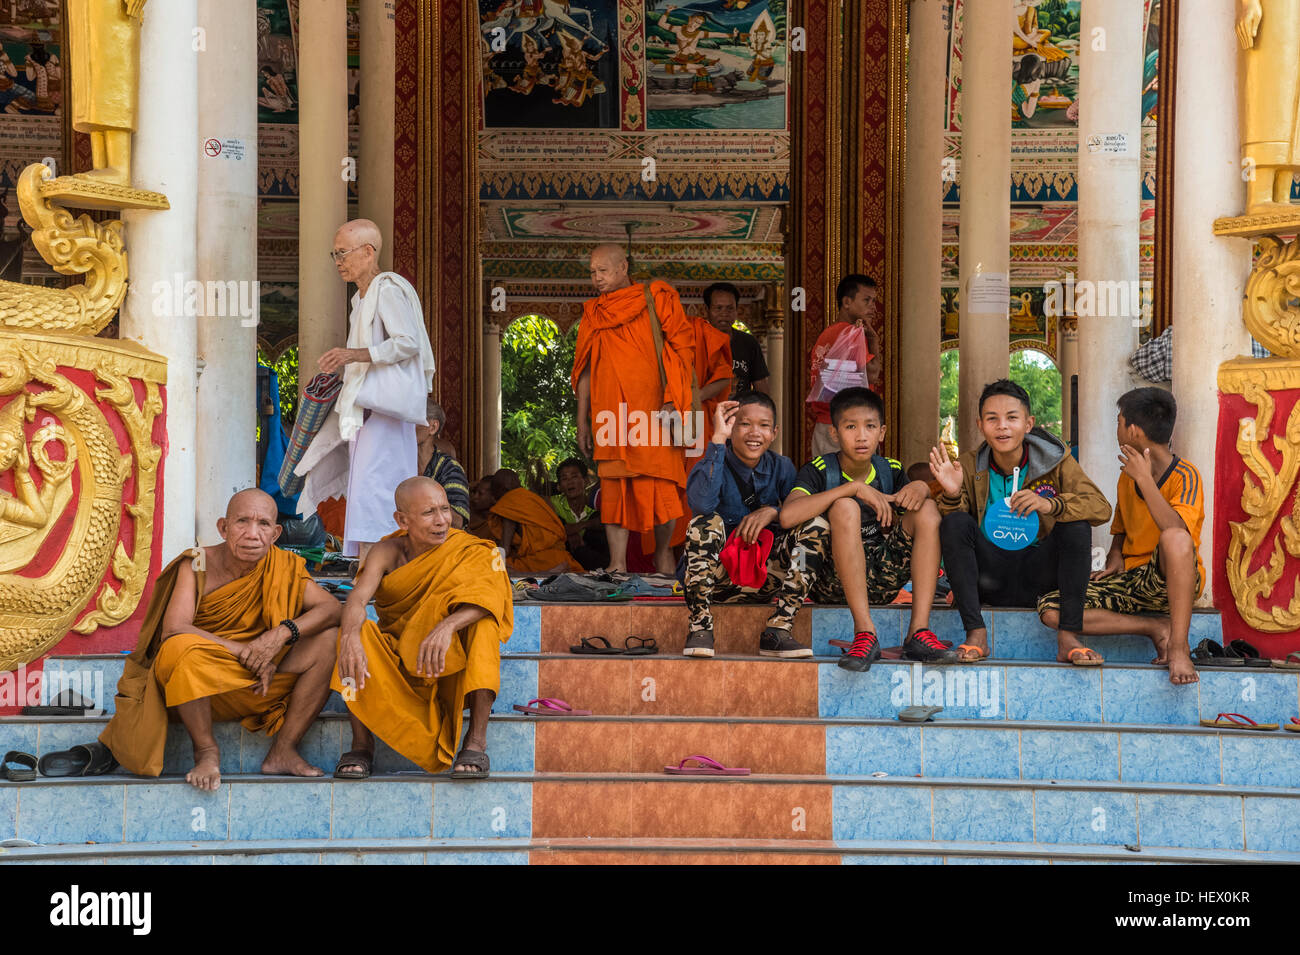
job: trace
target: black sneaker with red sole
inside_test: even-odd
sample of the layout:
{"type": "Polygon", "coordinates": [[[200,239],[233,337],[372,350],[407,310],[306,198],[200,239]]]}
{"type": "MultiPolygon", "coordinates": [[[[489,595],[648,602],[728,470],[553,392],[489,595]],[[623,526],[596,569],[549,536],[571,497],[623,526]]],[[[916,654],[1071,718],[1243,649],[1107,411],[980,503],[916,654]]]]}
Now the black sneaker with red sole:
{"type": "Polygon", "coordinates": [[[880,658],[881,650],[876,634],[868,632],[855,633],[853,642],[850,648],[844,652],[838,662],[840,668],[856,672],[862,672],[869,671],[871,665],[880,658]]]}
{"type": "Polygon", "coordinates": [[[929,629],[921,629],[906,639],[903,645],[903,654],[906,659],[934,664],[957,663],[959,658],[958,653],[946,645],[929,629]]]}

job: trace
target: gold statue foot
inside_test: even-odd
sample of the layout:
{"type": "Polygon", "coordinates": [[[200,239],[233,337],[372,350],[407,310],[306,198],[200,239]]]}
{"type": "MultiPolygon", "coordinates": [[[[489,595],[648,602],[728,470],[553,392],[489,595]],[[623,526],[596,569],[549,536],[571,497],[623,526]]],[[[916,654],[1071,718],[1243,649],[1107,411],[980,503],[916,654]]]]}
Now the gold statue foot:
{"type": "Polygon", "coordinates": [[[42,199],[57,200],[66,207],[103,210],[145,209],[152,210],[165,210],[170,208],[167,197],[160,193],[133,188],[129,184],[118,181],[117,170],[106,169],[88,173],[82,173],[45,180],[40,183],[39,193],[42,199]]]}

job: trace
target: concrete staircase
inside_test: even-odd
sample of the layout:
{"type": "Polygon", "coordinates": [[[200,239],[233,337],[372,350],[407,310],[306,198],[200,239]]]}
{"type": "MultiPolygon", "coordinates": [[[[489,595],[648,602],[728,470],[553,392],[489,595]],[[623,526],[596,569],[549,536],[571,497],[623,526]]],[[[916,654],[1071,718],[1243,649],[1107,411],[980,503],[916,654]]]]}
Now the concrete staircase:
{"type": "MultiPolygon", "coordinates": [[[[866,675],[838,670],[828,639],[849,635],[846,609],[806,607],[795,634],[816,649],[813,660],[781,661],[754,656],[766,607],[720,607],[713,661],[682,658],[686,613],[680,604],[638,603],[607,605],[518,605],[489,736],[492,779],[466,782],[428,776],[382,747],[373,779],[362,782],[265,777],[257,773],[269,742],[232,724],[220,726],[224,783],[216,793],[198,793],[183,782],[190,747],[181,727],[172,727],[164,776],[143,780],[124,775],[0,784],[0,839],[25,839],[40,845],[0,849],[0,863],[684,863],[1019,863],[1300,862],[1300,733],[1202,729],[1196,720],[1229,710],[1278,724],[1300,714],[1300,674],[1275,669],[1204,669],[1196,687],[1173,688],[1142,638],[1097,639],[1108,665],[1088,670],[1054,663],[1055,640],[1029,611],[991,611],[994,661],[956,668],[882,661],[866,675]],[[620,640],[630,632],[658,639],[660,656],[625,658],[571,656],[568,645],[593,633],[620,640]],[[668,777],[661,768],[695,752],[754,771],[745,779],[668,777]],[[539,696],[560,697],[599,716],[534,720],[511,712],[511,704],[539,696]],[[895,721],[897,710],[914,702],[945,706],[936,722],[916,726],[895,721]]],[[[0,749],[42,753],[93,739],[106,719],[14,718],[0,719],[0,749]]],[[[65,681],[90,696],[98,679],[110,707],[121,656],[52,659],[45,672],[50,693],[65,681]]],[[[335,697],[303,742],[308,760],[330,772],[350,739],[341,701],[335,697]]],[[[907,610],[890,607],[874,612],[885,645],[901,642],[907,610]]],[[[934,625],[941,638],[961,638],[955,612],[940,611],[934,625]]],[[[1219,636],[1217,615],[1197,613],[1192,637],[1219,636]]]]}

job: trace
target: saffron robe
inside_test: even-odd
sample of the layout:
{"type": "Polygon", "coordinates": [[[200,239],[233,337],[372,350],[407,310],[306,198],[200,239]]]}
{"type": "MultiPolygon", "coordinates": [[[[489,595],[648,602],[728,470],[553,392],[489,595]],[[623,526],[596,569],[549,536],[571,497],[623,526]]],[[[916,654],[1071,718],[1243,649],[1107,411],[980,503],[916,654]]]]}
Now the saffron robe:
{"type": "Polygon", "coordinates": [[[681,497],[686,475],[684,451],[665,440],[658,413],[668,401],[680,412],[691,409],[691,372],[694,366],[694,334],[674,290],[666,282],[650,282],[657,318],[662,326],[664,379],[661,383],[644,286],[638,283],[586,300],[579,328],[572,379],[574,390],[584,369],[590,368],[590,408],[596,460],[602,482],[601,521],[642,532],[682,516],[681,497]]]}
{"type": "Polygon", "coordinates": [[[459,530],[450,529],[445,541],[384,576],[373,599],[379,622],[365,621],[360,635],[370,675],[361,689],[344,688],[335,667],[330,687],[340,692],[353,715],[394,750],[432,774],[451,767],[460,737],[466,694],[482,688],[497,693],[500,681],[500,645],[508,640],[513,628],[511,584],[498,559],[496,545],[459,530]],[[460,604],[472,604],[488,610],[488,615],[456,634],[447,650],[443,673],[435,679],[416,676],[419,646],[437,624],[460,604]]]}
{"type": "Polygon", "coordinates": [[[502,519],[513,521],[518,525],[517,542],[509,542],[509,561],[518,570],[526,572],[546,571],[559,565],[565,565],[569,571],[582,572],[583,568],[567,551],[564,525],[546,501],[537,494],[521,487],[507,492],[492,508],[494,529],[499,537],[502,519]]]}
{"type": "MultiPolygon", "coordinates": [[[[162,770],[169,708],[210,696],[214,722],[239,719],[247,730],[275,734],[281,727],[297,674],[275,673],[266,696],[257,695],[258,679],[225,648],[197,634],[178,633],[163,641],[161,625],[183,561],[195,561],[203,553],[202,548],[184,552],[164,569],[157,580],[135,651],[126,659],[116,695],[116,713],[99,737],[122,766],[137,775],[158,776],[162,770]]],[[[306,585],[311,579],[301,556],[273,547],[251,572],[204,595],[205,571],[195,566],[198,599],[193,622],[195,627],[233,641],[248,642],[302,611],[306,585]]],[[[277,664],[290,650],[286,645],[276,657],[277,664]]]]}

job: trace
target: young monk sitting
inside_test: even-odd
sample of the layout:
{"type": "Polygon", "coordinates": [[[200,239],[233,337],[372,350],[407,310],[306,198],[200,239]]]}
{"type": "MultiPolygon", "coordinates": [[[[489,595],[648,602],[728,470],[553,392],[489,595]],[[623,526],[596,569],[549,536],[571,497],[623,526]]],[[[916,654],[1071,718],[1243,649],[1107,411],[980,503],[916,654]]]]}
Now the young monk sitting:
{"type": "Polygon", "coordinates": [[[474,535],[488,539],[495,539],[489,527],[490,513],[494,500],[491,489],[491,477],[483,477],[469,487],[469,497],[470,517],[465,530],[474,535]]]}
{"type": "Polygon", "coordinates": [[[280,533],[274,499],[258,489],[237,492],[216,527],[224,543],[187,552],[168,564],[157,580],[135,652],[127,658],[116,698],[116,712],[99,738],[121,765],[137,775],[158,776],[162,770],[169,709],[178,715],[192,738],[195,764],[185,779],[197,788],[212,791],[220,785],[220,753],[211,727],[214,721],[240,720],[245,728],[275,736],[261,767],[263,774],[323,775],[301,757],[296,747],[325,704],[334,659],[340,610],[337,600],[312,581],[303,558],[272,546],[280,533]]]}
{"type": "Polygon", "coordinates": [[[413,476],[397,486],[395,519],[400,530],[374,546],[362,567],[343,612],[337,669],[330,686],[342,694],[352,716],[353,748],[340,759],[334,775],[347,780],[369,777],[374,759],[373,733],[402,755],[433,774],[452,767],[454,777],[487,777],[490,765],[486,750],[487,720],[500,683],[500,645],[509,639],[513,625],[511,587],[493,543],[451,528],[451,508],[441,487],[431,479],[413,476]],[[470,726],[460,753],[455,750],[461,734],[463,711],[470,707],[470,726]],[[366,620],[366,604],[373,598],[380,622],[366,620]]]}
{"type": "Polygon", "coordinates": [[[491,479],[491,491],[495,500],[490,510],[490,533],[507,553],[507,570],[512,573],[543,573],[582,572],[583,568],[567,551],[564,524],[542,497],[522,487],[516,471],[501,468],[491,479]]]}
{"type": "Polygon", "coordinates": [[[790,547],[793,559],[773,618],[791,621],[808,595],[821,602],[846,602],[853,617],[854,639],[838,666],[853,671],[866,671],[882,652],[870,613],[870,604],[890,604],[910,578],[913,583],[912,615],[903,651],[908,658],[929,663],[953,663],[956,655],[942,644],[928,626],[939,569],[939,513],[924,481],[907,482],[900,463],[876,453],[885,434],[883,401],[875,392],[857,386],[839,391],[829,403],[830,418],[840,449],[815,458],[797,473],[793,489],[780,510],[781,527],[796,529],[790,547]]]}

